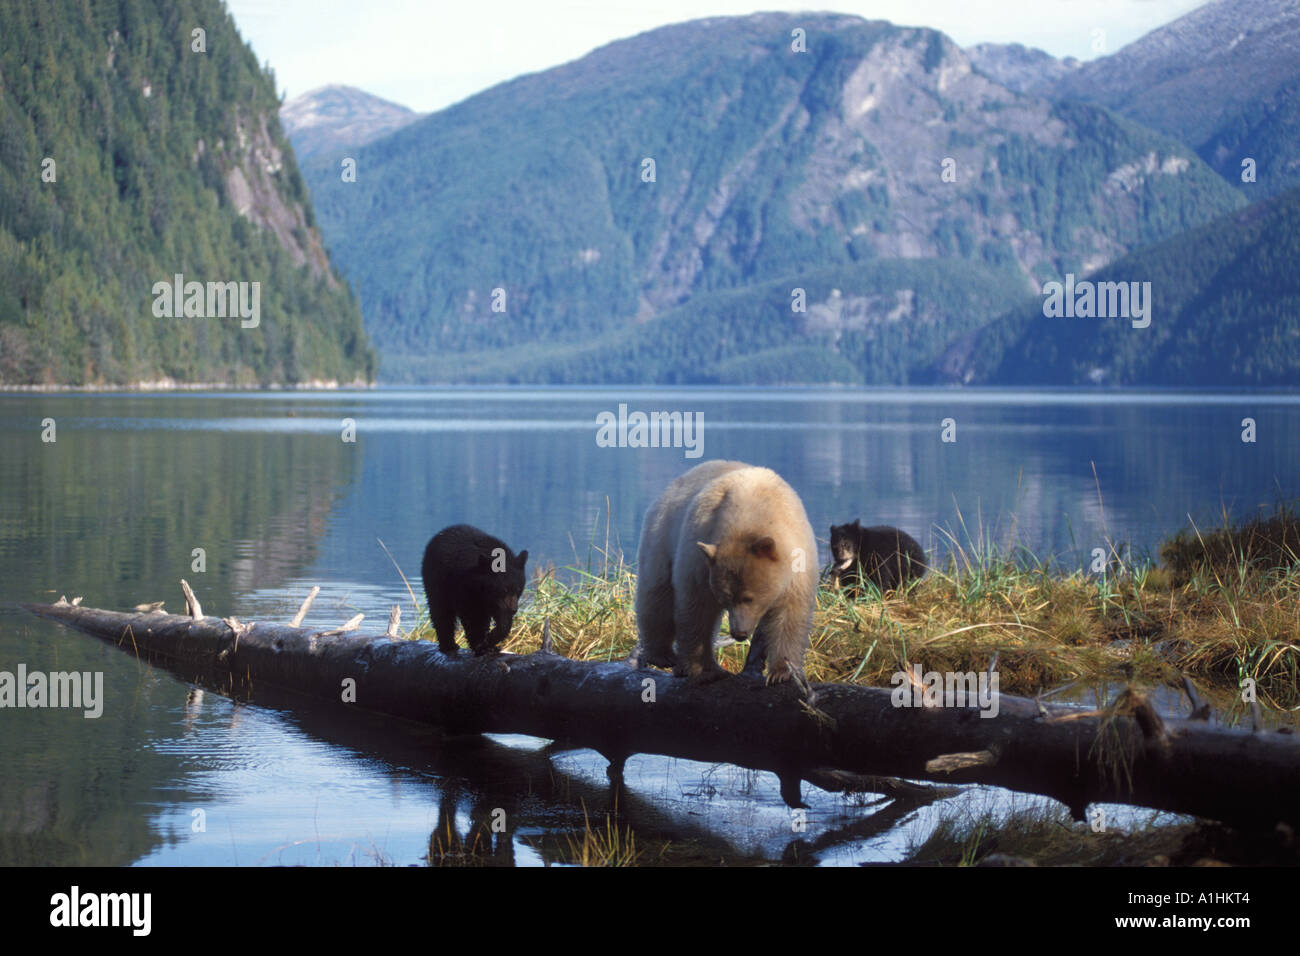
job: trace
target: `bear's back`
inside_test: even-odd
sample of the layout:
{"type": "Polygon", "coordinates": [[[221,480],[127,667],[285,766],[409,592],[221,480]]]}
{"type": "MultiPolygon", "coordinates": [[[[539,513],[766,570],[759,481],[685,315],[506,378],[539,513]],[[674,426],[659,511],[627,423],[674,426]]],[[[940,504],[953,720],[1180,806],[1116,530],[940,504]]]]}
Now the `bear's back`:
{"type": "Polygon", "coordinates": [[[777,558],[785,567],[776,577],[770,576],[766,558],[748,557],[749,569],[745,575],[763,595],[760,603],[782,607],[780,616],[788,620],[797,637],[786,637],[773,652],[797,665],[801,659],[815,608],[818,576],[817,543],[800,496],[777,472],[764,467],[750,466],[726,472],[708,486],[706,504],[711,507],[708,540],[723,550],[769,537],[773,540],[777,558]],[[749,571],[760,570],[758,578],[750,578],[749,571]]]}
{"type": "Polygon", "coordinates": [[[473,526],[462,524],[447,527],[436,534],[427,546],[422,567],[423,574],[468,572],[477,569],[483,556],[492,554],[494,548],[506,548],[503,542],[473,526]]]}
{"type": "Polygon", "coordinates": [[[700,511],[715,514],[722,526],[715,529],[720,534],[772,536],[782,549],[815,547],[815,539],[801,499],[791,486],[775,471],[762,466],[742,466],[719,475],[695,500],[700,511]]]}
{"type": "Polygon", "coordinates": [[[883,557],[896,554],[907,557],[914,565],[924,569],[925,551],[914,538],[900,529],[890,526],[873,526],[861,530],[860,549],[862,553],[873,552],[883,557]]]}
{"type": "Polygon", "coordinates": [[[642,530],[638,556],[639,567],[649,581],[666,579],[674,563],[696,564],[703,559],[695,543],[772,536],[783,555],[799,549],[805,552],[807,566],[816,569],[816,541],[800,497],[786,481],[772,469],[736,461],[716,460],[703,463],[674,480],[648,510],[642,530]]]}
{"type": "Polygon", "coordinates": [[[645,551],[659,547],[656,543],[663,539],[674,540],[681,534],[684,523],[689,520],[695,505],[713,484],[727,474],[753,467],[741,462],[722,460],[714,460],[700,464],[672,481],[648,509],[642,529],[639,561],[648,556],[645,551]]]}

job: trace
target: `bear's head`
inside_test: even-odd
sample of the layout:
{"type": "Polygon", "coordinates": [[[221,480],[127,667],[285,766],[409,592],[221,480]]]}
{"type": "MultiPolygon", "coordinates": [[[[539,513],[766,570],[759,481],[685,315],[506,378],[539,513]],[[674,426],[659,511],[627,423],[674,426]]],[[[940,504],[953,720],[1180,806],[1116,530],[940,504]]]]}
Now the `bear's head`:
{"type": "Polygon", "coordinates": [[[756,536],[715,544],[696,542],[708,561],[710,588],[717,602],[728,611],[731,635],[737,641],[747,640],[769,609],[778,602],[790,587],[793,574],[792,560],[781,556],[774,539],[770,536],[756,536]]]}
{"type": "Polygon", "coordinates": [[[840,571],[849,570],[858,558],[862,531],[859,518],[852,523],[830,527],[830,542],[833,562],[836,569],[840,571]]]}

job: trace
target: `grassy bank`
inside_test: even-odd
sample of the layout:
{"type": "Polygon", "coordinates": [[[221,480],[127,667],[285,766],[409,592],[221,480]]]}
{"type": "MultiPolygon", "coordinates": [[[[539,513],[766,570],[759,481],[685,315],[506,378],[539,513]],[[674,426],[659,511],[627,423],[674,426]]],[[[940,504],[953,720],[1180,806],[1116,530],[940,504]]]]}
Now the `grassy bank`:
{"type": "MultiPolygon", "coordinates": [[[[1060,571],[1022,551],[970,550],[955,546],[945,564],[902,591],[872,592],[854,601],[829,588],[822,588],[805,667],[811,679],[887,686],[900,658],[935,671],[984,670],[996,654],[1002,692],[1030,695],[1073,682],[1095,687],[1124,683],[1176,686],[1187,673],[1228,722],[1250,713],[1241,700],[1240,681],[1252,677],[1262,708],[1285,711],[1300,708],[1300,524],[1294,511],[1283,507],[1244,523],[1207,532],[1188,528],[1162,546],[1160,559],[1127,564],[1116,556],[1106,574],[1060,571]]],[[[547,571],[531,582],[527,601],[503,650],[523,654],[540,647],[543,623],[549,618],[556,650],[576,660],[620,660],[635,646],[635,573],[620,555],[593,551],[597,558],[585,568],[547,571]]],[[[748,645],[733,645],[722,649],[723,666],[738,671],[748,645]]],[[[432,639],[432,633],[422,625],[413,636],[432,639]]]]}

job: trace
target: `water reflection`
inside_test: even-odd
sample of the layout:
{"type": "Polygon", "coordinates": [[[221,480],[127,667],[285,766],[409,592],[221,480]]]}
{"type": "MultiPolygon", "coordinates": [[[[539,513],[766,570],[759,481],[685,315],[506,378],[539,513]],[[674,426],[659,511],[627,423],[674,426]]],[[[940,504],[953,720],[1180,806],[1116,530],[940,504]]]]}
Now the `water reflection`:
{"type": "MultiPolygon", "coordinates": [[[[643,510],[667,482],[693,464],[680,449],[609,449],[596,445],[596,414],[619,406],[704,413],[704,458],[735,458],[775,467],[800,493],[823,543],[829,524],[852,520],[902,525],[933,552],[984,541],[1015,542],[1072,566],[1106,540],[1128,541],[1139,554],[1188,521],[1213,522],[1223,507],[1238,515],[1300,490],[1300,400],[1293,396],[911,390],[619,389],[457,389],[376,392],[0,396],[0,572],[5,600],[51,600],[61,593],[114,609],[160,599],[180,608],[179,578],[191,581],[209,613],[287,620],[311,585],[323,586],[308,623],[337,625],[359,611],[380,628],[391,604],[411,601],[380,539],[410,576],[432,531],[456,521],[476,523],[535,555],[535,566],[582,564],[607,543],[633,554],[643,510]],[[1258,443],[1242,443],[1240,421],[1256,420],[1258,443]],[[41,420],[58,422],[57,442],[41,442],[41,420]],[[952,417],[958,440],[941,442],[940,421],[952,417]],[[344,441],[344,419],[356,422],[356,442],[344,441]]],[[[0,668],[102,670],[108,706],[97,722],[61,710],[0,714],[0,863],[421,863],[447,828],[463,837],[503,809],[509,838],[491,835],[486,859],[515,864],[562,860],[564,835],[612,805],[601,759],[588,752],[553,755],[521,739],[444,741],[419,728],[309,714],[290,704],[237,704],[84,637],[0,607],[0,668]]],[[[866,810],[851,798],[810,792],[809,831],[795,834],[771,776],[652,757],[634,757],[620,813],[638,834],[692,845],[701,860],[897,861],[940,808],[866,810]]]]}

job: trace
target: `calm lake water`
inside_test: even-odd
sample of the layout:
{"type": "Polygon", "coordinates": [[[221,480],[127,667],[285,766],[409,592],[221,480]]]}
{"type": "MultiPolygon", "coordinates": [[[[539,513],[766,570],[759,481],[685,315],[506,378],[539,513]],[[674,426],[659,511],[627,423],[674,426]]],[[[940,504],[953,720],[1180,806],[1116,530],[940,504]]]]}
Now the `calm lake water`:
{"type": "MultiPolygon", "coordinates": [[[[368,392],[0,395],[0,598],[9,603],[81,595],[87,605],[118,609],[157,599],[182,609],[178,580],[190,580],[208,613],[287,620],[312,584],[323,587],[307,622],[335,626],[359,611],[379,630],[396,602],[410,621],[410,598],[380,539],[415,586],[424,542],[447,523],[471,522],[530,552],[530,567],[583,565],[608,543],[634,556],[641,514],[668,481],[702,459],[733,458],[776,468],[799,492],[825,550],[829,524],[853,520],[900,525],[940,557],[953,546],[1018,545],[1074,568],[1096,547],[1124,540],[1140,555],[1189,522],[1211,525],[1300,494],[1300,395],[901,390],[645,389],[453,389],[368,392]],[[622,404],[633,410],[703,414],[702,457],[688,458],[685,449],[598,446],[596,419],[622,404]],[[1254,419],[1256,442],[1242,442],[1244,418],[1254,419]],[[45,419],[53,419],[56,441],[41,441],[45,419]],[[355,421],[356,441],[343,441],[345,418],[355,421]],[[956,441],[943,442],[944,419],[952,419],[956,441]],[[194,572],[195,549],[202,549],[207,570],[194,572]]],[[[446,741],[423,729],[321,713],[292,699],[260,696],[252,706],[197,688],[106,645],[5,607],[0,608],[0,669],[103,671],[105,705],[98,720],[67,710],[0,710],[0,864],[421,864],[435,832],[461,831],[501,807],[513,823],[495,858],[502,863],[547,863],[567,832],[608,802],[603,762],[588,752],[553,754],[534,739],[502,737],[446,741]]],[[[630,803],[623,808],[639,837],[695,841],[707,858],[780,860],[791,844],[789,818],[770,775],[643,755],[628,762],[630,803]]],[[[912,813],[879,833],[860,806],[806,787],[811,855],[825,864],[895,860],[927,833],[944,806],[912,813]]]]}

